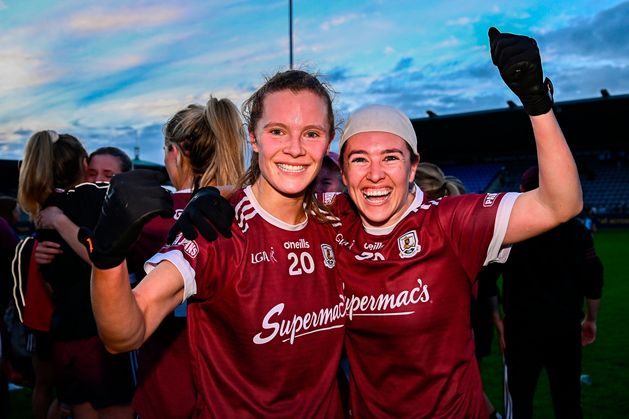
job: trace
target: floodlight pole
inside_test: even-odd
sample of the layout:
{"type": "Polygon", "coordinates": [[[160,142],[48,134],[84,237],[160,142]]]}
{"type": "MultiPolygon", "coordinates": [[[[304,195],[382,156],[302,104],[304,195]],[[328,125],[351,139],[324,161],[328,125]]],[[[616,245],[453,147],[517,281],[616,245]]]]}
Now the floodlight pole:
{"type": "Polygon", "coordinates": [[[289,0],[289,67],[292,71],[293,67],[293,29],[292,8],[292,0],[289,0]]]}

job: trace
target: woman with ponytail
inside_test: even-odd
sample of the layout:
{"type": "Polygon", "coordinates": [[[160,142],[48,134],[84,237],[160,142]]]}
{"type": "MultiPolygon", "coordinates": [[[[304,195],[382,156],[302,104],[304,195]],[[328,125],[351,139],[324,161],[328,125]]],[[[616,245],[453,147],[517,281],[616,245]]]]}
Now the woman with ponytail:
{"type": "MultiPolygon", "coordinates": [[[[222,200],[216,188],[202,188],[188,204],[200,210],[218,210],[226,228],[201,225],[198,232],[188,230],[187,217],[197,221],[204,216],[187,210],[175,225],[188,235],[179,234],[146,263],[147,275],[137,287],[130,289],[124,255],[125,249],[149,217],[170,213],[169,197],[146,178],[141,189],[125,182],[130,176],[121,175],[114,177],[97,229],[82,235],[83,243],[91,246],[90,257],[93,263],[92,298],[100,333],[109,350],[123,351],[139,347],[145,343],[174,308],[184,300],[188,300],[188,336],[193,377],[197,396],[194,413],[196,417],[281,418],[344,417],[336,375],[343,343],[344,307],[341,284],[335,272],[335,218],[320,207],[312,192],[317,174],[335,133],[331,92],[316,76],[299,70],[288,70],[274,75],[243,104],[253,162],[228,203],[222,200]],[[210,236],[222,235],[212,242],[205,239],[205,227],[211,228],[210,236]],[[133,199],[141,192],[148,198],[139,202],[133,199]],[[118,222],[122,212],[127,222],[118,222]]],[[[175,143],[168,153],[195,154],[185,142],[174,141],[166,135],[166,146],[175,143]]]]}
{"type": "MultiPolygon", "coordinates": [[[[138,279],[144,276],[143,264],[164,245],[168,232],[191,197],[195,188],[209,186],[233,185],[244,172],[244,158],[245,136],[239,111],[230,100],[211,97],[205,106],[192,104],[177,112],[164,126],[164,163],[171,182],[177,191],[172,194],[175,211],[174,218],[166,219],[157,217],[145,225],[139,239],[132,248],[127,260],[130,273],[138,279]]],[[[187,304],[181,304],[165,318],[155,332],[142,346],[139,351],[138,385],[133,403],[134,408],[141,418],[184,418],[193,416],[196,398],[191,369],[191,357],[187,335],[187,304]]]]}
{"type": "MultiPolygon", "coordinates": [[[[76,239],[78,226],[93,227],[97,222],[107,186],[84,182],[87,170],[87,153],[77,138],[67,134],[58,134],[53,131],[41,131],[34,134],[27,143],[20,171],[18,197],[21,206],[37,223],[36,239],[60,243],[62,252],[50,263],[40,267],[44,281],[51,287],[54,309],[50,328],[56,392],[59,402],[70,407],[72,416],[76,418],[99,417],[131,417],[132,413],[130,404],[133,392],[129,359],[127,355],[113,355],[107,352],[98,335],[90,299],[90,276],[91,266],[85,249],[76,239]],[[54,207],[65,215],[62,220],[63,225],[50,225],[41,220],[41,211],[48,207],[54,207]]],[[[43,346],[44,342],[38,338],[38,345],[43,346]]]]}
{"type": "Polygon", "coordinates": [[[445,175],[439,166],[428,162],[419,162],[415,177],[415,182],[425,194],[426,198],[432,200],[447,196],[455,196],[465,194],[465,189],[461,181],[455,177],[445,175]]]}

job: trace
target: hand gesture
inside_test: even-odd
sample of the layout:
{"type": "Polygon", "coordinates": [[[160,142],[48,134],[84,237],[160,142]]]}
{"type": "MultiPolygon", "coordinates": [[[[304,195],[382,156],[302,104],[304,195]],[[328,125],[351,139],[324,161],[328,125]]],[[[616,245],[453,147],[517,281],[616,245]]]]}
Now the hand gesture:
{"type": "Polygon", "coordinates": [[[548,78],[544,80],[539,50],[535,40],[525,36],[506,33],[501,33],[496,27],[491,27],[488,32],[490,44],[492,63],[498,67],[501,77],[507,85],[521,101],[526,112],[533,116],[547,113],[552,107],[553,102],[552,95],[553,91],[552,84],[548,78]]]}
{"type": "Polygon", "coordinates": [[[56,223],[60,217],[66,217],[62,210],[55,206],[51,206],[46,208],[39,212],[36,219],[36,224],[37,228],[42,229],[56,229],[56,223]]]}
{"type": "Polygon", "coordinates": [[[83,227],[79,231],[79,241],[85,245],[92,262],[98,269],[110,269],[120,264],[126,257],[129,248],[136,240],[145,224],[150,220],[158,215],[165,218],[172,217],[174,213],[172,197],[168,191],[161,187],[161,182],[165,180],[165,176],[159,172],[151,170],[134,170],[129,172],[119,174],[112,178],[101,212],[98,222],[93,232],[83,227]]]}
{"type": "Polygon", "coordinates": [[[204,187],[197,190],[170,231],[167,240],[168,243],[172,243],[175,239],[177,235],[181,232],[186,239],[191,240],[196,239],[198,235],[196,230],[198,230],[207,241],[213,241],[217,239],[219,233],[227,238],[231,237],[231,227],[234,216],[234,210],[227,200],[222,197],[219,190],[213,187],[204,187]]]}

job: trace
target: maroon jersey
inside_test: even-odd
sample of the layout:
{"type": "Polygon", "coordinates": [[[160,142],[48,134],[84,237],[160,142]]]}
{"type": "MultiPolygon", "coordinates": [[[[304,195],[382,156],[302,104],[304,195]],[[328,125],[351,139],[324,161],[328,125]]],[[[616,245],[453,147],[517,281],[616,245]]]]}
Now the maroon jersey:
{"type": "MultiPolygon", "coordinates": [[[[193,382],[187,333],[187,319],[170,314],[162,322],[152,335],[141,347],[138,354],[138,382],[133,401],[133,407],[142,419],[161,418],[179,418],[190,417],[194,411],[196,396],[193,382]]],[[[191,190],[181,190],[172,194],[175,213],[172,218],[156,217],[145,225],[140,236],[131,251],[134,260],[143,262],[158,251],[165,243],[168,232],[191,198],[191,190]]],[[[136,265],[129,263],[129,270],[133,265],[137,276],[141,275],[136,265]]]]}
{"type": "Polygon", "coordinates": [[[196,415],[206,417],[340,417],[342,413],[336,376],[344,335],[344,309],[342,291],[335,273],[334,229],[311,219],[297,225],[286,224],[269,214],[259,205],[249,187],[236,193],[232,199],[236,214],[230,240],[222,237],[208,244],[202,237],[190,242],[180,235],[171,246],[163,249],[148,262],[149,266],[166,259],[177,267],[184,278],[184,294],[188,301],[188,324],[195,383],[199,394],[196,415]]]}
{"type": "Polygon", "coordinates": [[[350,406],[354,417],[454,418],[487,418],[479,372],[474,356],[473,338],[470,323],[470,304],[473,281],[483,264],[497,257],[505,234],[511,209],[517,194],[466,195],[423,202],[423,193],[416,187],[416,198],[404,216],[396,225],[385,228],[365,228],[349,205],[346,195],[339,195],[333,204],[343,223],[336,240],[343,248],[338,251],[338,271],[343,281],[346,300],[346,346],[350,367],[350,406]]]}

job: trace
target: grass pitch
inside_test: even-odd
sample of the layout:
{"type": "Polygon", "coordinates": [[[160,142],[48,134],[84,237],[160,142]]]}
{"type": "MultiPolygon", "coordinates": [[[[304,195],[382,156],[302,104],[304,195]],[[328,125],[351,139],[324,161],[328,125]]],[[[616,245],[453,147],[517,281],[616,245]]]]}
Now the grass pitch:
{"type": "MultiPolygon", "coordinates": [[[[597,340],[591,345],[584,348],[583,353],[582,372],[591,376],[592,385],[582,384],[582,403],[585,418],[614,418],[629,417],[629,231],[602,230],[594,234],[596,250],[604,265],[604,286],[597,324],[597,340]]],[[[502,357],[495,341],[491,355],[482,361],[481,368],[486,393],[500,412],[504,412],[503,405],[502,357]]],[[[554,418],[546,375],[542,373],[535,397],[534,418],[554,418]]]]}

